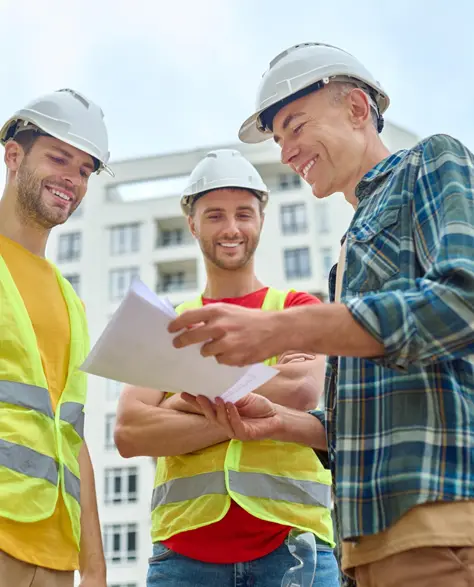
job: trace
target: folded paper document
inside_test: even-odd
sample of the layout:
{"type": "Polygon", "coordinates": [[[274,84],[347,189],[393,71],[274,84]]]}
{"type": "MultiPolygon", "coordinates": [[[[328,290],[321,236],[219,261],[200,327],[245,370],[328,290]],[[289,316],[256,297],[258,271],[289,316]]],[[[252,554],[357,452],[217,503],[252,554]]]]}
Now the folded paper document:
{"type": "Polygon", "coordinates": [[[214,357],[203,358],[200,352],[200,345],[194,345],[180,349],[175,349],[172,344],[173,336],[167,330],[168,323],[175,318],[177,314],[168,299],[159,297],[139,280],[135,280],[130,289],[81,367],[84,372],[125,383],[174,393],[187,392],[194,395],[203,395],[213,400],[220,395],[224,400],[234,402],[256,389],[277,375],[278,371],[263,364],[256,364],[249,367],[232,367],[219,364],[214,357]]]}

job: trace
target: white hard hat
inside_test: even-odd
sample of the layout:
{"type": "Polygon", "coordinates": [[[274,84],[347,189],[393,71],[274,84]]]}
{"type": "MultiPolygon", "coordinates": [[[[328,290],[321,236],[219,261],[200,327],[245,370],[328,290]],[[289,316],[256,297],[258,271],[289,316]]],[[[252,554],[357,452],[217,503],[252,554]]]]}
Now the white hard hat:
{"type": "Polygon", "coordinates": [[[258,90],[255,113],[244,122],[239,131],[239,138],[246,143],[257,143],[266,140],[272,136],[272,124],[274,116],[284,106],[290,102],[311,92],[322,88],[331,81],[349,81],[366,90],[379,119],[378,130],[381,131],[383,127],[383,114],[389,106],[389,98],[379,83],[357,59],[342,49],[324,43],[303,43],[289,48],[278,55],[270,62],[269,68],[264,74],[258,90]]]}
{"type": "Polygon", "coordinates": [[[184,214],[189,215],[193,204],[199,196],[211,190],[234,187],[246,189],[253,192],[263,205],[267,204],[269,191],[255,167],[237,150],[229,149],[220,149],[208,153],[196,166],[190,176],[181,198],[181,207],[184,214]]]}
{"type": "Polygon", "coordinates": [[[56,138],[92,156],[97,162],[97,172],[104,170],[113,176],[114,175],[107,165],[110,155],[108,148],[108,133],[103,119],[104,115],[101,108],[81,94],[71,89],[62,89],[35,99],[19,110],[5,123],[0,132],[0,141],[3,145],[10,139],[23,130],[36,129],[45,134],[56,138]]]}

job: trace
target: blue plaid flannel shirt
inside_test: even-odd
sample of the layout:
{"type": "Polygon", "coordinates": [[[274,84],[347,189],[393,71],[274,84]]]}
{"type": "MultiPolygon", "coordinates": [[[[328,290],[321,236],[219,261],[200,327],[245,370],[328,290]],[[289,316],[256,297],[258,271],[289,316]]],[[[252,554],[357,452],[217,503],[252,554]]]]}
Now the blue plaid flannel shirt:
{"type": "MultiPolygon", "coordinates": [[[[394,523],[410,508],[424,502],[474,499],[474,155],[458,141],[446,135],[435,135],[422,141],[412,149],[400,151],[386,158],[365,175],[357,188],[358,207],[347,233],[346,265],[342,286],[342,300],[354,318],[385,347],[385,357],[374,360],[346,357],[329,357],[327,365],[324,416],[318,415],[326,427],[329,457],[334,480],[339,539],[348,540],[380,532],[394,523]]],[[[330,275],[330,297],[334,300],[336,266],[330,275]]]]}

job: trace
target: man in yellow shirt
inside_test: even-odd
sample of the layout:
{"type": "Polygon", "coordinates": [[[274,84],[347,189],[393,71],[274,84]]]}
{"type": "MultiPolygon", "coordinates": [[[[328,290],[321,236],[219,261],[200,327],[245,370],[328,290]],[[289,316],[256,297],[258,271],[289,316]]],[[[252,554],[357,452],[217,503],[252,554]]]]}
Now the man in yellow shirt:
{"type": "Polygon", "coordinates": [[[88,336],[83,306],[71,286],[44,256],[51,228],[65,222],[79,205],[86,193],[90,174],[108,169],[108,138],[101,108],[73,90],[61,90],[32,101],[9,119],[0,131],[0,142],[5,146],[6,184],[0,204],[0,347],[0,569],[0,587],[73,587],[75,569],[81,569],[81,587],[106,587],[106,573],[91,460],[83,437],[84,407],[86,391],[85,375],[77,369],[88,350],[88,336]]]}

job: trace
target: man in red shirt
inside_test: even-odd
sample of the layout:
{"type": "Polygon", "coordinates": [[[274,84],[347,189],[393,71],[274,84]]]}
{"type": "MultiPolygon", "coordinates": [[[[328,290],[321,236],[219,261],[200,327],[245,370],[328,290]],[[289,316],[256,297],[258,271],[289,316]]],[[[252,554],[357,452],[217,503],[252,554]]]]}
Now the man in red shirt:
{"type": "MultiPolygon", "coordinates": [[[[316,576],[304,586],[337,587],[339,574],[334,553],[330,510],[330,475],[311,448],[286,442],[285,433],[265,442],[240,443],[226,435],[220,426],[207,420],[196,403],[191,404],[177,395],[149,389],[126,387],[120,400],[115,437],[118,449],[123,457],[150,456],[158,458],[152,513],[153,556],[150,560],[148,587],[191,587],[243,585],[278,587],[286,571],[297,563],[289,551],[287,541],[292,527],[315,534],[317,549],[316,576]],[[244,460],[260,481],[247,494],[232,487],[231,475],[239,484],[239,476],[248,480],[242,464],[244,460]],[[222,475],[222,488],[209,488],[211,475],[222,475]],[[269,490],[261,484],[263,478],[277,481],[269,490]],[[309,470],[303,482],[300,468],[309,470]],[[327,497],[327,501],[315,494],[322,491],[327,497]],[[314,488],[303,494],[301,486],[314,488]]],[[[262,230],[268,191],[258,172],[238,151],[223,149],[208,154],[193,171],[181,201],[182,208],[188,219],[190,231],[197,240],[203,253],[207,278],[206,288],[194,306],[222,302],[253,308],[283,309],[300,305],[320,303],[317,298],[302,292],[280,292],[264,286],[254,274],[254,256],[262,230]]],[[[294,351],[274,359],[278,375],[256,391],[275,403],[297,411],[311,410],[318,404],[323,385],[324,357],[294,351]]]]}

